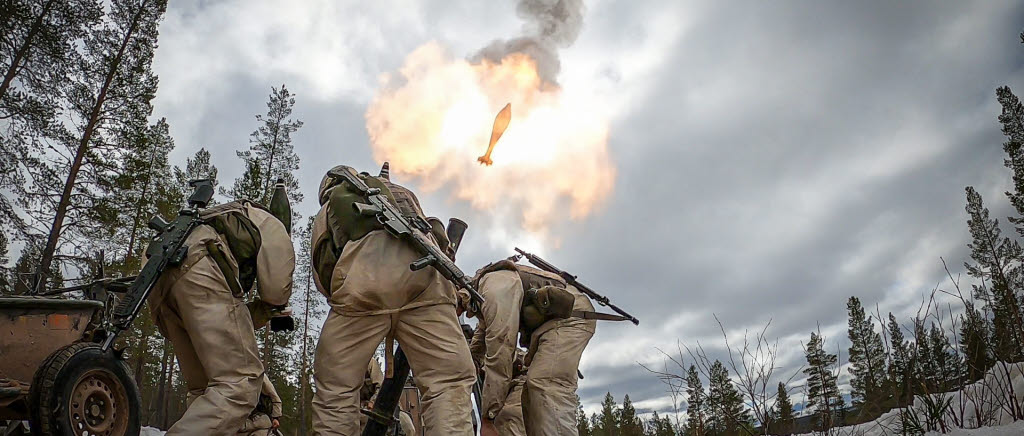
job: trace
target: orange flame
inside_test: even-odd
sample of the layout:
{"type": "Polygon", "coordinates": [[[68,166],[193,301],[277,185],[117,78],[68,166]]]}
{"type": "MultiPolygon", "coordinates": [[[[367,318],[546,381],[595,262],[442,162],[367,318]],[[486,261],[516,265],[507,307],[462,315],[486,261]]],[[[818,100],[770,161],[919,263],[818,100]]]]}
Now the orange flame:
{"type": "Polygon", "coordinates": [[[366,121],[374,158],[379,162],[390,161],[393,173],[414,181],[424,190],[450,189],[453,197],[468,202],[475,209],[489,213],[496,222],[503,222],[510,212],[514,213],[521,228],[542,237],[550,227],[565,218],[580,219],[589,215],[607,199],[613,188],[616,172],[607,147],[608,121],[594,111],[595,103],[585,96],[570,95],[558,86],[540,80],[534,60],[523,54],[511,54],[497,63],[486,61],[474,64],[462,59],[452,59],[437,43],[428,43],[409,54],[397,75],[382,76],[382,87],[367,109],[366,121]],[[490,137],[494,111],[508,101],[517,109],[512,122],[491,155],[493,166],[480,166],[476,160],[490,137]]]}

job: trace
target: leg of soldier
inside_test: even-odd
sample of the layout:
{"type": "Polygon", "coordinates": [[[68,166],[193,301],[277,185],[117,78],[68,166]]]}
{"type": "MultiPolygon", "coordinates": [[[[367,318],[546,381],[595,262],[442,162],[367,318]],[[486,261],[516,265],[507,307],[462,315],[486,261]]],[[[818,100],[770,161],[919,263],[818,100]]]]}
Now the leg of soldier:
{"type": "Polygon", "coordinates": [[[461,329],[453,306],[441,304],[401,311],[395,334],[397,340],[407,355],[421,396],[423,427],[427,435],[473,435],[471,393],[476,374],[466,339],[461,329]]]}
{"type": "Polygon", "coordinates": [[[522,404],[522,384],[516,383],[506,399],[502,408],[497,416],[495,417],[494,424],[498,432],[499,436],[524,436],[526,433],[524,424],[524,420],[522,404]]]}
{"type": "MultiPolygon", "coordinates": [[[[251,318],[242,300],[232,296],[220,271],[210,257],[204,257],[182,274],[172,286],[168,298],[180,317],[192,345],[191,349],[209,380],[204,393],[196,398],[179,421],[169,429],[167,435],[231,435],[237,432],[256,405],[263,378],[263,366],[259,359],[251,318]]],[[[182,360],[183,369],[189,365],[187,358],[182,360]]]]}
{"type": "Polygon", "coordinates": [[[368,363],[386,334],[390,324],[389,315],[363,316],[346,316],[330,310],[321,332],[314,358],[314,382],[316,389],[312,403],[313,435],[358,435],[361,430],[359,403],[359,392],[362,387],[368,363]]]}
{"type": "Polygon", "coordinates": [[[165,301],[153,314],[154,322],[158,327],[162,335],[174,345],[174,351],[182,377],[188,389],[186,396],[186,408],[205,392],[209,380],[201,364],[186,330],[185,330],[174,306],[172,301],[165,301]]]}
{"type": "Polygon", "coordinates": [[[594,321],[570,319],[563,321],[561,325],[544,333],[537,338],[539,342],[529,367],[523,394],[523,406],[526,434],[531,436],[566,435],[576,435],[576,406],[577,370],[583,351],[594,333],[594,321]]]}

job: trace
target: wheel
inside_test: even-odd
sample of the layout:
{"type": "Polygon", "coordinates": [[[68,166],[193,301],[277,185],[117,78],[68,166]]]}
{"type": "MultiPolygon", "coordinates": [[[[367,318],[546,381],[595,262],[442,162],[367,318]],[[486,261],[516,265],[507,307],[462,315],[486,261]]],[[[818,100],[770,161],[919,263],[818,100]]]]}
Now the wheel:
{"type": "Polygon", "coordinates": [[[140,396],[127,365],[110,351],[104,353],[97,343],[76,343],[59,350],[48,357],[36,372],[29,392],[30,418],[31,429],[34,435],[52,436],[65,435],[98,436],[137,436],[140,432],[140,396]]]}

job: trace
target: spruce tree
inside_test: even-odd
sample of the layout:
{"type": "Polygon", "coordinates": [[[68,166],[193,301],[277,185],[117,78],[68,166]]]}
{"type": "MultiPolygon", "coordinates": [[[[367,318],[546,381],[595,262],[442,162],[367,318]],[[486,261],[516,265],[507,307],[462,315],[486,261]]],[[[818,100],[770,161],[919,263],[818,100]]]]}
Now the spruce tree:
{"type": "Polygon", "coordinates": [[[872,405],[878,405],[884,398],[884,387],[886,383],[885,364],[885,352],[880,334],[874,331],[872,317],[867,317],[859,299],[851,296],[848,302],[848,333],[851,344],[849,351],[849,356],[853,405],[859,408],[864,407],[865,403],[872,405]]]}
{"type": "Polygon", "coordinates": [[[794,414],[793,405],[789,397],[789,395],[784,383],[779,382],[777,390],[776,401],[773,412],[773,421],[771,429],[774,434],[781,435],[787,435],[793,432],[794,414]]]}
{"type": "Polygon", "coordinates": [[[934,362],[931,366],[935,369],[934,379],[933,384],[937,392],[945,392],[949,391],[953,388],[959,386],[963,376],[963,363],[959,356],[954,350],[943,330],[938,326],[932,323],[928,338],[934,362]]]}
{"type": "Polygon", "coordinates": [[[703,436],[706,434],[707,420],[707,408],[706,397],[698,371],[695,365],[691,365],[688,370],[686,379],[687,407],[687,426],[690,436],[703,436]]]}
{"type": "Polygon", "coordinates": [[[60,164],[60,169],[51,172],[56,180],[40,180],[43,195],[56,194],[57,200],[52,211],[52,222],[42,253],[37,276],[38,290],[42,287],[42,273],[51,269],[61,236],[67,234],[64,224],[70,214],[73,222],[83,222],[74,216],[87,210],[80,194],[88,191],[88,184],[97,182],[97,174],[105,168],[116,167],[117,151],[126,144],[111,143],[115,132],[144,129],[151,110],[150,102],[156,92],[157,80],[151,66],[158,36],[157,27],[166,7],[166,0],[114,0],[104,24],[91,30],[82,45],[82,60],[65,89],[78,129],[76,136],[67,138],[68,159],[60,164]]]}
{"type": "Polygon", "coordinates": [[[619,434],[622,436],[644,436],[644,431],[643,423],[637,415],[628,394],[624,396],[619,417],[619,434]]]}
{"type": "Polygon", "coordinates": [[[577,433],[580,436],[592,436],[593,432],[590,421],[587,416],[584,410],[579,396],[577,394],[576,399],[577,409],[576,413],[577,433]]]}
{"type": "Polygon", "coordinates": [[[615,402],[609,391],[600,405],[602,406],[600,413],[594,415],[592,420],[593,428],[593,434],[596,436],[620,436],[619,421],[619,417],[621,410],[615,402]]]}
{"type": "Polygon", "coordinates": [[[807,378],[807,395],[806,406],[814,411],[819,429],[826,430],[833,427],[835,417],[840,413],[844,403],[837,384],[837,375],[833,371],[838,360],[836,355],[828,353],[824,350],[824,342],[820,336],[813,332],[805,351],[805,355],[808,365],[803,371],[807,378]]]}
{"type": "Polygon", "coordinates": [[[975,308],[972,301],[966,301],[965,314],[961,316],[961,322],[959,344],[960,350],[964,357],[966,382],[970,383],[981,379],[985,373],[993,364],[988,342],[987,324],[981,313],[975,308]]]}
{"type": "Polygon", "coordinates": [[[299,167],[299,157],[295,154],[291,135],[303,126],[303,121],[291,119],[295,98],[283,84],[280,89],[273,87],[267,104],[268,110],[266,115],[257,115],[256,120],[261,124],[250,136],[250,149],[236,154],[245,162],[245,172],[225,194],[235,199],[247,198],[262,204],[268,204],[272,188],[277,179],[283,179],[292,201],[299,202],[303,199],[294,173],[299,167]]]}
{"type": "Polygon", "coordinates": [[[709,371],[708,410],[708,429],[717,435],[729,436],[740,433],[742,428],[750,423],[749,414],[744,406],[742,398],[730,379],[728,371],[720,361],[716,360],[711,366],[709,371]]]}
{"type": "Polygon", "coordinates": [[[889,312],[888,330],[892,348],[887,371],[892,393],[898,398],[898,403],[902,405],[906,403],[911,398],[912,386],[912,357],[909,345],[905,339],[901,328],[894,315],[889,312]]]}

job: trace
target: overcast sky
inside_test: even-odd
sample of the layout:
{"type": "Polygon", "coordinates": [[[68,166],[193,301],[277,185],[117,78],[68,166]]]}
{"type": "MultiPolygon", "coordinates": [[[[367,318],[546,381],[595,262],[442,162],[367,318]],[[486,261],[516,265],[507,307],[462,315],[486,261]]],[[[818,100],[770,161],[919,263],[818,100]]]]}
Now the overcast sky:
{"type": "MultiPolygon", "coordinates": [[[[677,341],[720,346],[715,313],[733,336],[774,320],[768,336],[778,338],[786,373],[804,361],[799,346],[819,324],[830,349],[845,348],[846,299],[852,295],[905,321],[944,276],[940,256],[958,273],[968,256],[964,185],[976,186],[999,217],[1004,215],[1009,174],[1003,167],[995,88],[1004,84],[1024,90],[1024,49],[1017,34],[1024,29],[1024,4],[1010,1],[886,2],[760,2],[587,0],[583,30],[575,44],[561,52],[561,85],[601,97],[611,118],[609,148],[618,174],[609,200],[591,216],[557,227],[560,244],[542,249],[545,256],[641,319],[640,325],[602,322],[583,359],[579,394],[590,408],[609,390],[619,402],[627,392],[642,410],[670,408],[663,386],[637,363],[662,364],[658,348],[675,349],[677,341]]],[[[169,4],[155,61],[160,83],[153,116],[167,118],[177,145],[171,159],[179,165],[202,146],[210,150],[225,185],[242,170],[234,151],[244,149],[272,86],[286,84],[296,95],[295,116],[306,124],[293,138],[302,165],[297,178],[306,196],[298,210],[308,217],[316,212],[314,189],[327,169],[340,163],[375,171],[363,116],[383,73],[394,72],[413,49],[433,40],[466,57],[492,40],[516,36],[522,26],[511,1],[342,2],[315,0],[282,3],[274,0],[176,1],[169,4]]],[[[487,220],[443,190],[420,195],[428,215],[463,217],[471,226],[458,263],[467,272],[508,254],[518,241],[489,237],[473,223],[487,220]]]]}

